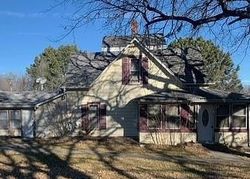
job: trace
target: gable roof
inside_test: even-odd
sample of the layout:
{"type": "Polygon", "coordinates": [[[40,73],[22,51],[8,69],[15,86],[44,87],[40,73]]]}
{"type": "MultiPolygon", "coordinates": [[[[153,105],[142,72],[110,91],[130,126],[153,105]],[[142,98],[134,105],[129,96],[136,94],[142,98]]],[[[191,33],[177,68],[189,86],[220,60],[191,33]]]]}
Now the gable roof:
{"type": "Polygon", "coordinates": [[[65,87],[68,88],[88,88],[92,83],[101,73],[116,57],[116,55],[110,53],[102,52],[98,52],[92,53],[82,52],[82,53],[72,56],[69,63],[68,68],[66,75],[66,80],[65,87]]]}
{"type": "Polygon", "coordinates": [[[175,75],[177,77],[184,83],[199,84],[206,83],[208,82],[207,75],[207,74],[204,68],[204,61],[202,56],[200,52],[196,49],[191,48],[181,49],[177,48],[173,49],[172,48],[168,48],[168,49],[157,50],[153,51],[154,55],[164,63],[175,75]]]}
{"type": "Polygon", "coordinates": [[[18,93],[6,91],[0,91],[0,109],[34,109],[37,107],[50,101],[58,98],[64,95],[63,91],[53,92],[54,93],[40,92],[29,91],[18,93]]]}
{"type": "MultiPolygon", "coordinates": [[[[146,47],[136,38],[134,38],[137,43],[144,49],[150,53],[155,59],[159,60],[171,75],[173,74],[179,80],[184,83],[203,83],[207,82],[206,76],[203,67],[204,64],[202,58],[201,54],[196,50],[192,49],[185,49],[184,51],[179,49],[164,49],[150,50],[146,47]]],[[[66,75],[66,88],[88,88],[92,83],[111,62],[116,59],[118,55],[109,51],[105,52],[99,52],[91,53],[83,52],[77,55],[72,56],[68,68],[68,72],[66,75]]],[[[122,41],[128,45],[128,41],[119,40],[119,44],[122,41]]],[[[130,44],[133,40],[129,42],[130,44]]]]}

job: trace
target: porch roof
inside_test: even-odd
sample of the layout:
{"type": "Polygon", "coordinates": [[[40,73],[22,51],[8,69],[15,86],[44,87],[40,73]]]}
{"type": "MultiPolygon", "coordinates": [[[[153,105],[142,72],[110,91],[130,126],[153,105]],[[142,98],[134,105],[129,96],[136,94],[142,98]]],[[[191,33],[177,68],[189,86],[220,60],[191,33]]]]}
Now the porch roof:
{"type": "Polygon", "coordinates": [[[192,103],[249,103],[250,105],[250,96],[245,94],[229,92],[219,90],[203,88],[188,88],[184,90],[169,90],[149,95],[139,98],[140,102],[144,102],[149,103],[147,102],[153,103],[151,102],[166,103],[187,103],[185,102],[192,103]]]}

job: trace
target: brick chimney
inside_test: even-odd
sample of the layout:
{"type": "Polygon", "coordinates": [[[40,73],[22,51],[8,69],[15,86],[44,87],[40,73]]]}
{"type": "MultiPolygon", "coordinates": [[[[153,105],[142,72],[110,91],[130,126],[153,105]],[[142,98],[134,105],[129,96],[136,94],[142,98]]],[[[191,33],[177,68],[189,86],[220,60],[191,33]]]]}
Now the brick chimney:
{"type": "Polygon", "coordinates": [[[136,20],[132,20],[131,25],[131,32],[132,36],[136,36],[134,35],[138,34],[138,22],[136,20]]]}

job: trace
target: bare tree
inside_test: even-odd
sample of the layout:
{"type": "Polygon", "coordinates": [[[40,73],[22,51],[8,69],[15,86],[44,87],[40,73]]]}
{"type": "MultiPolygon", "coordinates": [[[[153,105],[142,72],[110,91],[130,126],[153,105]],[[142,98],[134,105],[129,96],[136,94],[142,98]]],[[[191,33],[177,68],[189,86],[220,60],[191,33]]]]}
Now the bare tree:
{"type": "Polygon", "coordinates": [[[249,44],[250,24],[250,0],[62,0],[58,5],[69,5],[70,4],[74,6],[75,10],[70,20],[71,24],[65,27],[67,32],[65,36],[71,33],[73,30],[86,24],[101,20],[106,28],[110,28],[113,32],[127,34],[130,30],[129,26],[133,20],[137,20],[141,28],[140,31],[149,33],[156,32],[162,33],[168,37],[176,37],[177,34],[184,35],[196,34],[201,30],[205,30],[211,34],[215,35],[216,38],[220,37],[224,42],[226,37],[230,41],[232,45],[245,43],[249,44]]]}
{"type": "Polygon", "coordinates": [[[29,79],[27,75],[23,75],[21,76],[11,73],[7,73],[9,74],[1,75],[0,76],[0,90],[3,91],[17,91],[17,92],[30,90],[31,88],[31,84],[29,79]]]}

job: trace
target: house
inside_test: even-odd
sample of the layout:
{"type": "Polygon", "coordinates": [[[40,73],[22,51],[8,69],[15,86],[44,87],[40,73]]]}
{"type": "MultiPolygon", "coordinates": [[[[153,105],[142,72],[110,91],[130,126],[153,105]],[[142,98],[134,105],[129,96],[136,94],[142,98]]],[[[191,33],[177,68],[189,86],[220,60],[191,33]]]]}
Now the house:
{"type": "Polygon", "coordinates": [[[71,135],[111,136],[124,136],[134,138],[143,143],[174,144],[189,142],[212,143],[221,143],[231,145],[249,145],[250,141],[249,134],[250,96],[243,94],[210,89],[201,55],[197,49],[168,49],[163,35],[155,34],[148,37],[138,35],[134,37],[128,36],[108,36],[103,39],[102,51],[93,53],[82,52],[71,57],[65,85],[60,92],[50,93],[12,94],[0,93],[0,135],[13,135],[27,137],[49,137],[71,135]]]}
{"type": "Polygon", "coordinates": [[[73,92],[82,91],[82,96],[78,100],[82,110],[81,126],[85,134],[96,136],[125,136],[135,138],[144,143],[157,143],[174,144],[188,142],[215,143],[222,143],[230,145],[249,145],[249,111],[250,97],[243,94],[233,93],[210,89],[206,77],[206,73],[203,68],[203,63],[202,58],[198,50],[192,49],[167,49],[165,39],[159,34],[155,36],[152,35],[148,38],[138,35],[135,38],[114,36],[104,38],[103,43],[102,51],[97,53],[90,53],[84,52],[72,57],[67,76],[66,91],[73,93],[73,92]]]}

